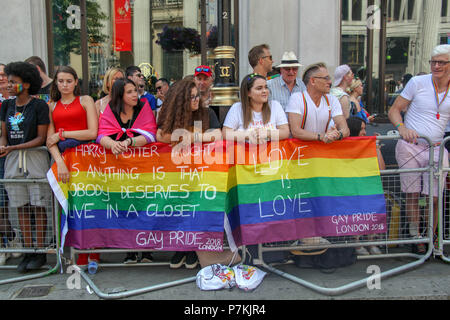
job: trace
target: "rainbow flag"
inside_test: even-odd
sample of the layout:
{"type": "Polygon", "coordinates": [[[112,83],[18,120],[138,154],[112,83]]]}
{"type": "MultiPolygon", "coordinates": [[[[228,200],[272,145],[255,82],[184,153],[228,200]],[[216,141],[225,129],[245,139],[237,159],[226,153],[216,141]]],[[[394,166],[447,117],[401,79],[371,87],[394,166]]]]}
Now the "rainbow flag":
{"type": "Polygon", "coordinates": [[[63,155],[71,174],[70,184],[58,183],[56,164],[48,173],[48,180],[63,209],[61,220],[61,248],[65,245],[81,249],[92,248],[141,248],[172,251],[182,250],[219,251],[223,249],[224,229],[232,251],[243,245],[292,240],[320,236],[351,236],[386,232],[386,212],[384,195],[379,171],[374,137],[348,138],[331,144],[291,139],[259,146],[221,141],[215,143],[194,145],[187,150],[177,150],[165,144],[156,143],[140,148],[131,148],[123,155],[115,156],[97,144],[86,144],[67,150],[63,155]]]}
{"type": "Polygon", "coordinates": [[[248,145],[236,145],[235,157],[245,155],[246,161],[241,163],[237,159],[229,171],[227,215],[229,226],[227,232],[232,234],[236,246],[292,240],[314,237],[361,235],[386,232],[386,212],[384,194],[378,166],[375,136],[362,138],[350,138],[330,144],[312,141],[286,140],[264,146],[258,150],[248,145]]]}
{"type": "Polygon", "coordinates": [[[116,156],[97,144],[86,144],[67,150],[63,155],[71,174],[70,183],[64,184],[57,181],[57,168],[55,163],[47,174],[48,180],[62,208],[61,227],[61,248],[65,245],[80,249],[95,248],[126,248],[137,249],[141,248],[172,251],[183,250],[189,251],[196,250],[220,251],[223,249],[224,215],[223,205],[226,197],[227,165],[208,165],[195,159],[195,154],[189,155],[183,160],[192,159],[191,164],[182,163],[178,165],[172,161],[172,148],[167,144],[155,143],[142,148],[131,148],[124,154],[116,156]]]}

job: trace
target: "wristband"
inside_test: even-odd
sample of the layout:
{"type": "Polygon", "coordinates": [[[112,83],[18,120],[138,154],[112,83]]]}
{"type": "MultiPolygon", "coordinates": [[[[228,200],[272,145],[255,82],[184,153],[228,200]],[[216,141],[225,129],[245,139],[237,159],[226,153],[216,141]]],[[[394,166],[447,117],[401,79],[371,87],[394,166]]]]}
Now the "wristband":
{"type": "Polygon", "coordinates": [[[60,128],[59,131],[59,137],[61,141],[64,141],[65,139],[63,136],[64,129],[62,128],[60,128]]]}
{"type": "Polygon", "coordinates": [[[338,140],[342,140],[343,138],[343,134],[340,130],[339,132],[339,136],[338,140]]]}
{"type": "Polygon", "coordinates": [[[405,124],[401,123],[398,123],[395,127],[397,129],[401,126],[405,124]]]}

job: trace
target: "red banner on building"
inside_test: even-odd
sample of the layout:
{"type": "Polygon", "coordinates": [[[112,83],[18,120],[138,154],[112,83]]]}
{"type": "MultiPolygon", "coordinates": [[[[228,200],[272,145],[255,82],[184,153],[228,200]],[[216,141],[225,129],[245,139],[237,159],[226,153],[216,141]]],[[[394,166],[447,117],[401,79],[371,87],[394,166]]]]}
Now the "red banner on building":
{"type": "Polygon", "coordinates": [[[132,51],[132,28],[131,7],[130,0],[114,0],[114,13],[115,11],[114,20],[114,45],[115,51],[132,51]]]}

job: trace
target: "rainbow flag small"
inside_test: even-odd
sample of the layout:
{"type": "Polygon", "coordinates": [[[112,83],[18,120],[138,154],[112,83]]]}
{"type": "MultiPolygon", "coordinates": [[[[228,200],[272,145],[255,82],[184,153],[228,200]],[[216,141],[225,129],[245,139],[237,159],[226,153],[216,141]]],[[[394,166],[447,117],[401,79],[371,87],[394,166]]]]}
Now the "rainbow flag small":
{"type": "Polygon", "coordinates": [[[384,194],[378,166],[375,136],[374,137],[349,138],[330,144],[312,141],[288,140],[268,144],[255,152],[255,148],[248,145],[238,145],[235,155],[245,155],[247,163],[234,165],[229,172],[227,214],[229,227],[227,232],[232,233],[236,246],[292,240],[315,237],[360,235],[386,232],[386,212],[384,194]]]}

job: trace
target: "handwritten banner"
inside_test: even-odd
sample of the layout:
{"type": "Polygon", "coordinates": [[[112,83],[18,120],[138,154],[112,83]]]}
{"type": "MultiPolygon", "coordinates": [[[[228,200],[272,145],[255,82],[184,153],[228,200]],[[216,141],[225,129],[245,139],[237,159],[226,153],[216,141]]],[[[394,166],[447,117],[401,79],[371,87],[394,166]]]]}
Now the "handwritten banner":
{"type": "Polygon", "coordinates": [[[260,243],[292,240],[317,236],[343,236],[369,234],[386,232],[385,201],[376,157],[375,138],[350,138],[328,145],[318,142],[307,142],[291,139],[259,146],[222,141],[208,144],[197,144],[185,150],[159,143],[131,149],[118,157],[96,144],[82,145],[64,152],[64,157],[71,174],[70,184],[56,182],[57,169],[55,164],[47,175],[51,186],[63,209],[61,222],[62,238],[66,245],[82,249],[95,247],[112,248],[142,248],[173,251],[179,250],[222,251],[225,228],[230,247],[260,243]]]}
{"type": "Polygon", "coordinates": [[[246,154],[246,158],[253,159],[252,164],[236,164],[230,172],[228,199],[229,201],[227,215],[233,238],[237,246],[300,239],[319,236],[343,236],[381,233],[386,232],[386,212],[384,195],[378,166],[376,150],[376,141],[374,137],[350,138],[327,145],[320,142],[305,142],[297,140],[287,140],[267,146],[255,153],[250,145],[238,145],[235,154],[239,155],[246,154]]]}

